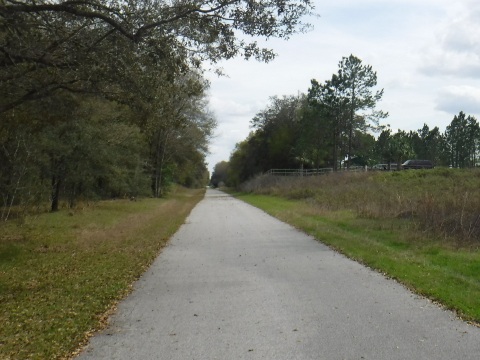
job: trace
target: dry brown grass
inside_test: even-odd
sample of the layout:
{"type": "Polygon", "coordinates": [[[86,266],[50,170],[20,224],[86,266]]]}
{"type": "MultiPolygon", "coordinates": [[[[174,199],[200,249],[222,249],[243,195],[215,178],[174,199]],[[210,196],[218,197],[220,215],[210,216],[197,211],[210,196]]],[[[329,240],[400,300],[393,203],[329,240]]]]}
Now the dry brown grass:
{"type": "Polygon", "coordinates": [[[327,210],[353,210],[359,217],[380,219],[399,218],[408,219],[416,230],[460,244],[471,244],[478,245],[480,241],[480,169],[461,170],[457,169],[436,169],[429,170],[391,172],[335,173],[314,177],[287,177],[261,176],[243,185],[242,191],[285,197],[291,199],[303,199],[314,204],[317,208],[327,210]]]}

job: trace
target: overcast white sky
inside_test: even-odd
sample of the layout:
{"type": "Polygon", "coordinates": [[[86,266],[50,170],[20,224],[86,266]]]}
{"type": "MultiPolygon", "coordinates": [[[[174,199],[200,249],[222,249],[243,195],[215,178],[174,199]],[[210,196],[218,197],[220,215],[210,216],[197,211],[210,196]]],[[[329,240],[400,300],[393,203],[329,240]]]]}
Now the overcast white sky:
{"type": "Polygon", "coordinates": [[[377,107],[391,114],[382,124],[390,124],[393,130],[419,130],[425,122],[430,128],[438,126],[442,131],[461,110],[480,119],[480,0],[315,0],[318,17],[308,20],[315,28],[308,33],[295,35],[289,41],[277,40],[268,41],[267,46],[273,48],[278,55],[274,61],[267,64],[236,59],[221,64],[228,77],[207,76],[211,80],[210,99],[210,108],[214,113],[218,122],[215,138],[211,141],[210,154],[207,158],[210,173],[217,162],[228,159],[236,144],[246,138],[251,130],[250,121],[256,113],[266,108],[272,96],[294,95],[307,92],[312,78],[322,83],[338,71],[338,64],[342,57],[353,54],[377,72],[378,88],[384,88],[384,97],[377,107]]]}

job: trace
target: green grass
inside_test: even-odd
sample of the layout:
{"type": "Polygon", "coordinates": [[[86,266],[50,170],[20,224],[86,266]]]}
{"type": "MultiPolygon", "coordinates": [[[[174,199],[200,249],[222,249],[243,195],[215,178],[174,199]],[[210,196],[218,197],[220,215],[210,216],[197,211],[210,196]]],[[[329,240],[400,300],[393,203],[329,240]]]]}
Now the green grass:
{"type": "Polygon", "coordinates": [[[126,200],[104,201],[94,206],[74,213],[66,211],[42,215],[28,219],[20,226],[13,221],[0,226],[0,359],[45,359],[68,358],[93,332],[104,324],[108,315],[115,307],[116,302],[128,293],[132,284],[148,267],[172,234],[176,231],[195,204],[203,197],[203,190],[191,190],[179,189],[167,199],[145,199],[135,202],[126,200]]]}
{"type": "Polygon", "coordinates": [[[409,220],[396,218],[384,219],[359,217],[353,210],[326,210],[303,200],[294,200],[268,195],[236,194],[237,197],[302,230],[346,255],[399,281],[417,293],[428,297],[455,311],[466,320],[480,324],[480,250],[474,246],[457,247],[447,241],[418,232],[409,220]]]}

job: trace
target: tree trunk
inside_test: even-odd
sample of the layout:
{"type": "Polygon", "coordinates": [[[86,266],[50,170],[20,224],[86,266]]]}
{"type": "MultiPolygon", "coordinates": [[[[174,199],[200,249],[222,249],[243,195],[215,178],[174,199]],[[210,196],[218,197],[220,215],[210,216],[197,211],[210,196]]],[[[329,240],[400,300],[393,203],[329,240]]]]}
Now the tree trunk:
{"type": "Polygon", "coordinates": [[[58,177],[54,175],[53,177],[52,175],[52,184],[51,205],[51,212],[55,212],[58,211],[59,207],[58,208],[59,202],[59,196],[61,183],[61,179],[58,177]]]}
{"type": "Polygon", "coordinates": [[[355,80],[352,85],[352,90],[350,114],[349,115],[350,119],[349,120],[349,125],[348,129],[349,133],[348,138],[348,146],[347,165],[347,169],[351,168],[350,167],[351,160],[352,144],[353,130],[355,114],[355,104],[356,100],[355,93],[355,80]]]}
{"type": "Polygon", "coordinates": [[[167,144],[169,137],[169,133],[165,134],[165,138],[162,145],[161,137],[162,133],[159,132],[155,146],[154,157],[153,161],[154,165],[152,179],[152,190],[154,198],[158,198],[162,196],[162,192],[163,172],[166,154],[166,150],[167,144]]]}
{"type": "Polygon", "coordinates": [[[338,166],[339,150],[342,146],[340,133],[341,133],[342,124],[340,123],[343,119],[337,114],[335,117],[333,136],[333,170],[334,172],[338,171],[338,166]]]}
{"type": "Polygon", "coordinates": [[[351,168],[350,167],[351,158],[352,144],[353,126],[353,121],[351,118],[351,122],[349,128],[349,133],[348,146],[347,165],[347,169],[351,168]]]}
{"type": "Polygon", "coordinates": [[[333,147],[333,170],[335,173],[338,169],[338,154],[337,133],[337,129],[334,130],[333,147]]]}

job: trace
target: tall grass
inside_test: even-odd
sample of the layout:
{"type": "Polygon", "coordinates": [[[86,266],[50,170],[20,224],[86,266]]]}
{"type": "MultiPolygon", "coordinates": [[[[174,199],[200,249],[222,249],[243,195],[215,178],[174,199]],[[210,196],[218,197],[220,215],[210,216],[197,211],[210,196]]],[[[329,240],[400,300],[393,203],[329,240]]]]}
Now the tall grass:
{"type": "Polygon", "coordinates": [[[380,219],[389,219],[400,218],[408,220],[412,228],[429,236],[441,238],[459,245],[480,245],[480,169],[436,169],[432,170],[416,170],[393,172],[334,173],[315,177],[275,177],[266,175],[258,177],[243,185],[242,191],[286,197],[290,199],[302,199],[322,210],[352,210],[358,217],[380,219]]]}

